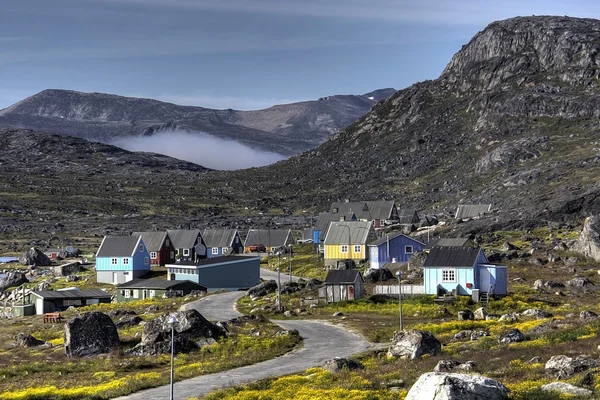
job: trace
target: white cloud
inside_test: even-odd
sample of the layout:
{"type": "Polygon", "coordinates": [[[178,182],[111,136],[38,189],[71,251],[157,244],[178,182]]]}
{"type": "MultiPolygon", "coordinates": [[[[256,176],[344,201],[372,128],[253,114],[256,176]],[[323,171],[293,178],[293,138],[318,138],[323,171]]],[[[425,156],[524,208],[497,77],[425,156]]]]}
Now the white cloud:
{"type": "Polygon", "coordinates": [[[223,170],[231,170],[262,166],[280,161],[287,158],[280,154],[267,152],[254,149],[235,141],[219,139],[201,132],[170,131],[150,136],[128,137],[115,140],[111,144],[130,151],[138,151],[160,153],[168,156],[198,164],[208,168],[223,170]]]}

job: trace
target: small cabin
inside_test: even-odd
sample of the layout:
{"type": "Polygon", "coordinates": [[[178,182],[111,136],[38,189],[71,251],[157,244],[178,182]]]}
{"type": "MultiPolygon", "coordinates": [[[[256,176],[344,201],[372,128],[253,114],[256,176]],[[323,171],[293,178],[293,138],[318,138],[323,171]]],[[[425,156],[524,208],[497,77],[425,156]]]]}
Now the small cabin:
{"type": "Polygon", "coordinates": [[[364,281],[359,270],[330,270],[328,273],[324,283],[325,287],[325,292],[326,302],[331,303],[341,301],[351,301],[361,299],[364,295],[364,281]]]}

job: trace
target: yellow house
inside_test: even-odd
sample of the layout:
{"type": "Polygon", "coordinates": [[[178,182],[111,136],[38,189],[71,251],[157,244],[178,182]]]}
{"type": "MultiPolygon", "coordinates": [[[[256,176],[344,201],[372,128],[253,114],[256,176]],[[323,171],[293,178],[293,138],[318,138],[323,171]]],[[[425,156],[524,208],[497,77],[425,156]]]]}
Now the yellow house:
{"type": "Polygon", "coordinates": [[[373,222],[359,221],[343,221],[335,222],[330,222],[324,241],[324,255],[325,265],[330,266],[335,266],[338,261],[350,259],[358,261],[367,259],[368,255],[367,243],[375,239],[375,234],[373,222]]]}

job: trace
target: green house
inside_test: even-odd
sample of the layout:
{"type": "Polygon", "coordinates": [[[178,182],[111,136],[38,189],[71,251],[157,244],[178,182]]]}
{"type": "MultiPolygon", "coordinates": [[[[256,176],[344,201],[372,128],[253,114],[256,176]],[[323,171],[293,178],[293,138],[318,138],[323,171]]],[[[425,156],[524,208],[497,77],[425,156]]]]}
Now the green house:
{"type": "Polygon", "coordinates": [[[200,284],[187,280],[169,280],[171,281],[156,279],[138,279],[117,285],[117,302],[120,303],[146,299],[151,298],[178,297],[184,296],[193,293],[206,292],[207,288],[200,284]]]}

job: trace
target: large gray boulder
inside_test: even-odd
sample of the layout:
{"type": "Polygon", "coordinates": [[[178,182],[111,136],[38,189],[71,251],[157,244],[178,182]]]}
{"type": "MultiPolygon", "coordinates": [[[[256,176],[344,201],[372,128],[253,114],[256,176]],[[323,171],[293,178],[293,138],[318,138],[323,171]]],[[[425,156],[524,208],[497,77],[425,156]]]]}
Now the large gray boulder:
{"type": "Polygon", "coordinates": [[[573,396],[584,397],[590,397],[594,394],[592,391],[587,389],[581,388],[565,382],[552,382],[541,387],[542,391],[552,392],[556,392],[561,394],[565,394],[573,396]]]}
{"type": "Polygon", "coordinates": [[[511,329],[506,332],[505,333],[500,335],[499,340],[498,338],[499,343],[503,343],[506,344],[519,342],[526,341],[526,338],[524,334],[517,329],[511,329]]]}
{"type": "Polygon", "coordinates": [[[509,389],[499,382],[495,380],[479,375],[453,373],[433,372],[422,374],[409,391],[405,399],[406,400],[504,400],[508,399],[509,389]]]}
{"type": "Polygon", "coordinates": [[[74,318],[67,322],[64,327],[64,345],[67,356],[72,357],[79,357],[109,353],[120,346],[120,341],[116,326],[108,315],[100,312],[88,312],[74,318]]]}
{"type": "Polygon", "coordinates": [[[363,278],[366,283],[373,283],[391,280],[395,278],[391,271],[387,268],[383,268],[377,269],[370,268],[363,273],[363,278]]]}
{"type": "Polygon", "coordinates": [[[597,360],[585,355],[581,355],[574,358],[563,355],[558,355],[550,358],[545,365],[545,371],[558,379],[562,379],[570,377],[576,373],[588,370],[588,369],[597,367],[599,364],[597,360]]]}
{"type": "Polygon", "coordinates": [[[591,281],[585,277],[576,277],[566,282],[566,285],[570,287],[580,288],[591,289],[589,288],[594,288],[597,286],[591,281]]]}
{"type": "Polygon", "coordinates": [[[38,339],[27,333],[22,332],[15,335],[14,340],[15,338],[15,346],[20,347],[35,347],[39,346],[44,345],[47,343],[43,341],[38,339]]]}
{"type": "Polygon", "coordinates": [[[338,373],[344,370],[352,371],[353,370],[360,370],[364,369],[364,365],[359,362],[352,360],[344,358],[339,358],[335,358],[327,361],[323,364],[322,368],[332,373],[338,373]]]}
{"type": "Polygon", "coordinates": [[[531,308],[533,309],[528,309],[522,312],[521,314],[522,316],[533,317],[537,319],[553,318],[553,314],[544,310],[542,310],[538,308],[531,308]]]}
{"type": "Polygon", "coordinates": [[[85,271],[85,268],[81,266],[81,263],[77,262],[65,264],[59,266],[53,267],[52,270],[53,275],[57,277],[63,277],[72,275],[80,272],[85,271]]]}
{"type": "Polygon", "coordinates": [[[270,280],[261,283],[249,289],[246,293],[247,296],[254,297],[260,297],[277,291],[277,282],[274,280],[270,280]]]}
{"type": "Polygon", "coordinates": [[[427,257],[427,253],[423,251],[419,252],[416,252],[412,254],[408,262],[408,270],[411,271],[422,271],[423,269],[423,265],[427,257]]]}
{"type": "Polygon", "coordinates": [[[197,310],[192,309],[177,312],[160,316],[145,324],[141,342],[134,347],[126,351],[127,354],[146,356],[151,356],[161,354],[167,354],[171,352],[171,337],[172,327],[168,322],[173,314],[178,322],[175,326],[174,349],[174,353],[186,353],[201,348],[201,347],[215,343],[217,338],[224,336],[226,333],[224,329],[206,320],[197,310]]]}
{"type": "Polygon", "coordinates": [[[598,216],[587,217],[582,230],[578,238],[571,249],[593,259],[598,262],[600,262],[600,217],[598,216]]]}
{"type": "Polygon", "coordinates": [[[9,271],[0,281],[0,294],[9,288],[13,287],[17,287],[23,284],[28,282],[25,273],[18,271],[9,271]]]}
{"type": "Polygon", "coordinates": [[[52,264],[51,260],[40,250],[34,247],[32,247],[29,249],[19,257],[19,263],[27,265],[48,266],[52,264]]]}
{"type": "Polygon", "coordinates": [[[393,339],[394,344],[388,350],[388,356],[403,357],[411,359],[421,358],[420,357],[425,354],[436,355],[441,352],[441,342],[430,333],[428,332],[416,330],[409,330],[404,332],[396,333],[393,339]]]}

